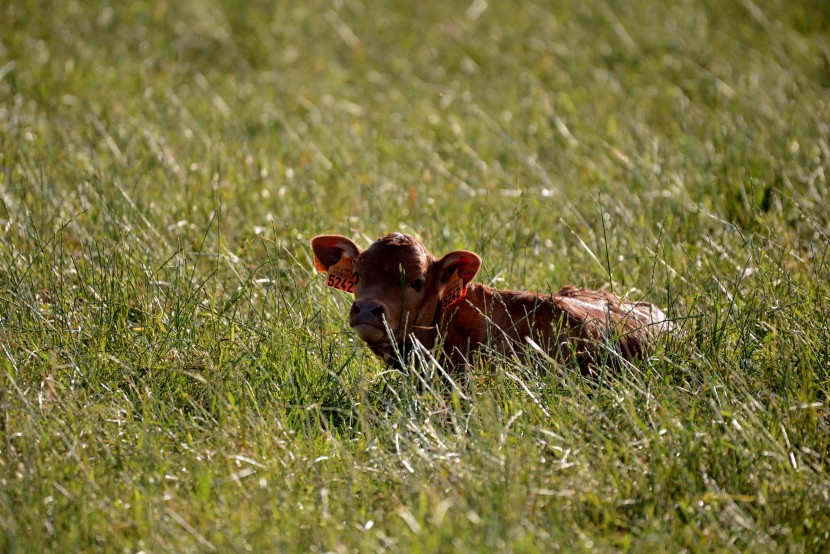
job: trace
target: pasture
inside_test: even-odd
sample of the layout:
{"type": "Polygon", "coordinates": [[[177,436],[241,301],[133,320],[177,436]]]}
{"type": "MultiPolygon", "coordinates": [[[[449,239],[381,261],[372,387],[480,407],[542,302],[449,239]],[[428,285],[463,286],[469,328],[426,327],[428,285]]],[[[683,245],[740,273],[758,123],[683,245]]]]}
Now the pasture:
{"type": "Polygon", "coordinates": [[[265,552],[823,551],[830,545],[830,401],[830,8],[825,0],[610,0],[415,2],[352,0],[289,2],[210,0],[112,2],[11,0],[0,3],[0,547],[5,552],[265,552]],[[586,379],[570,366],[504,356],[471,368],[453,388],[434,369],[399,371],[387,368],[365,348],[346,323],[351,297],[327,287],[313,265],[309,239],[323,233],[347,235],[364,247],[390,230],[418,234],[435,254],[467,248],[483,258],[478,280],[497,287],[550,292],[567,283],[600,288],[658,304],[678,325],[644,361],[586,379]]]}

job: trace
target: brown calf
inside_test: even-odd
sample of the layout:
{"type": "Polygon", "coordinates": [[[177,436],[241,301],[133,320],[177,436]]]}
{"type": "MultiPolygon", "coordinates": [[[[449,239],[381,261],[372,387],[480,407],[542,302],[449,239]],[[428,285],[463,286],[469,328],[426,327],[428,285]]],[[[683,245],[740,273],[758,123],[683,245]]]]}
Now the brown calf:
{"type": "Polygon", "coordinates": [[[623,300],[609,293],[566,286],[553,295],[516,291],[497,290],[472,281],[481,266],[481,259],[473,252],[458,250],[436,259],[419,240],[409,235],[394,233],[381,238],[364,251],[346,237],[335,235],[316,236],[312,241],[316,270],[328,273],[327,285],[355,294],[355,300],[350,310],[349,324],[372,351],[391,364],[400,366],[400,355],[411,350],[413,338],[431,350],[442,336],[444,361],[455,367],[464,366],[473,352],[486,345],[501,353],[524,352],[523,344],[532,340],[558,361],[576,363],[584,373],[591,364],[604,358],[603,347],[614,344],[623,358],[629,360],[643,356],[652,338],[670,326],[662,311],[648,303],[623,300]]]}

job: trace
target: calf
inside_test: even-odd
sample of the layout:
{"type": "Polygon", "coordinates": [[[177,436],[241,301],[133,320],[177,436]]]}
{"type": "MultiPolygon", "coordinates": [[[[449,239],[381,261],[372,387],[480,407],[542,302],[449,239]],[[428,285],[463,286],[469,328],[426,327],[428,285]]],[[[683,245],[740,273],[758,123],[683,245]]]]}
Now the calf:
{"type": "Polygon", "coordinates": [[[355,295],[349,317],[349,324],[372,351],[388,363],[400,366],[402,356],[411,349],[413,338],[429,348],[442,343],[443,361],[456,368],[466,364],[472,353],[486,345],[501,353],[515,352],[521,356],[524,343],[531,340],[560,362],[577,364],[583,372],[604,357],[602,348],[614,343],[623,358],[630,360],[643,356],[654,336],[670,326],[661,310],[647,303],[623,300],[609,293],[566,286],[553,295],[516,291],[498,290],[472,281],[482,264],[478,255],[464,250],[453,251],[437,260],[417,238],[394,232],[382,237],[364,251],[346,237],[335,235],[316,236],[311,242],[317,271],[328,273],[327,284],[355,295]]]}

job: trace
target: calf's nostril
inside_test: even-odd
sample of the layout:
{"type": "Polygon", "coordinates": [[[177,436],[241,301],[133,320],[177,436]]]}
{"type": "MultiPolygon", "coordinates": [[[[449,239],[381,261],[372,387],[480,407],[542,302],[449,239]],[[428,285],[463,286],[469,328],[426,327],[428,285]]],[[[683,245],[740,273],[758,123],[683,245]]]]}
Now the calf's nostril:
{"type": "Polygon", "coordinates": [[[380,306],[373,308],[371,312],[374,316],[379,317],[382,315],[383,311],[383,310],[380,306]]]}

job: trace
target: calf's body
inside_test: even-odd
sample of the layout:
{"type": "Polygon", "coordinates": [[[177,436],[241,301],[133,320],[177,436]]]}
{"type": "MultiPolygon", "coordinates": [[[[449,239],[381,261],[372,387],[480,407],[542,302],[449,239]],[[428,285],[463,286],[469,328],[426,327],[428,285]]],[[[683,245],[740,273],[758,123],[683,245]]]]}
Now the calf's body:
{"type": "Polygon", "coordinates": [[[441,330],[445,332],[444,352],[455,365],[464,362],[470,353],[488,344],[500,353],[514,352],[522,356],[528,337],[545,350],[550,356],[564,363],[575,363],[585,372],[591,364],[607,358],[613,361],[612,349],[628,360],[639,358],[645,354],[654,335],[662,330],[666,324],[664,314],[649,304],[624,301],[609,293],[566,286],[553,295],[537,294],[519,291],[496,290],[479,284],[470,284],[465,299],[454,311],[438,319],[445,322],[441,330]]]}
{"type": "Polygon", "coordinates": [[[523,355],[529,338],[562,363],[575,363],[585,372],[593,364],[605,359],[611,348],[628,361],[643,356],[653,338],[670,325],[662,311],[648,303],[623,300],[609,293],[567,286],[552,295],[495,289],[472,281],[481,265],[481,259],[471,252],[458,250],[437,259],[413,236],[395,233],[383,237],[363,251],[347,237],[333,235],[317,236],[312,241],[316,269],[328,273],[327,284],[355,294],[349,318],[349,323],[370,349],[389,363],[398,365],[402,354],[409,351],[415,339],[429,349],[442,343],[441,360],[453,367],[464,366],[474,353],[486,347],[501,353],[523,355]]]}

